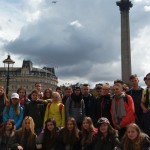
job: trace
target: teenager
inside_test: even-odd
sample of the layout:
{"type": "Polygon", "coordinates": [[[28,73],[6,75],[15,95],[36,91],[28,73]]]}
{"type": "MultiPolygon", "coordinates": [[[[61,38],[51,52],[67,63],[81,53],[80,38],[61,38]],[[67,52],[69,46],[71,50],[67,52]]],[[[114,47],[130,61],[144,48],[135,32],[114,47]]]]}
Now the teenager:
{"type": "Polygon", "coordinates": [[[92,120],[94,125],[95,125],[97,121],[96,120],[95,112],[96,110],[96,99],[94,95],[90,93],[90,88],[89,84],[83,84],[82,87],[81,92],[82,90],[82,97],[84,101],[85,107],[85,116],[90,117],[91,117],[92,120]]]}
{"type": "Polygon", "coordinates": [[[81,91],[80,87],[75,87],[74,91],[69,98],[68,98],[66,102],[65,109],[66,118],[71,117],[75,118],[75,119],[77,123],[78,128],[81,129],[82,121],[85,116],[85,107],[84,100],[83,100],[81,91]]]}
{"type": "Polygon", "coordinates": [[[46,108],[44,119],[44,123],[48,118],[54,118],[56,122],[56,126],[59,127],[64,127],[65,123],[65,117],[64,106],[61,102],[61,97],[59,93],[57,92],[53,92],[52,97],[52,103],[49,103],[46,108]]]}
{"type": "Polygon", "coordinates": [[[1,129],[0,130],[0,149],[3,150],[23,150],[23,149],[17,142],[15,132],[15,124],[14,120],[10,119],[8,119],[3,125],[1,129]]]}
{"type": "Polygon", "coordinates": [[[75,119],[72,117],[70,118],[68,118],[66,122],[66,126],[62,129],[61,130],[59,136],[59,141],[60,145],[59,149],[64,150],[80,150],[80,138],[79,129],[77,127],[75,119]]]}
{"type": "MultiPolygon", "coordinates": [[[[43,97],[43,92],[41,91],[42,87],[42,84],[40,82],[36,82],[38,83],[35,83],[35,86],[34,91],[35,89],[38,93],[38,99],[42,99],[43,97]]],[[[28,97],[31,101],[32,98],[31,97],[31,92],[28,96],[28,97]]]]}
{"type": "Polygon", "coordinates": [[[147,87],[143,90],[141,102],[141,107],[143,112],[142,121],[143,125],[142,123],[142,128],[146,134],[148,134],[150,137],[150,118],[149,120],[150,116],[150,74],[149,72],[146,76],[145,80],[147,87]]]}
{"type": "Polygon", "coordinates": [[[94,150],[95,142],[95,136],[97,131],[94,127],[92,120],[90,117],[85,117],[83,120],[82,124],[81,137],[81,149],[84,150],[94,150]]]}
{"type": "Polygon", "coordinates": [[[51,88],[47,88],[47,90],[46,88],[43,94],[43,98],[42,99],[46,101],[44,102],[48,102],[47,103],[52,101],[52,89],[51,88]]]}
{"type": "Polygon", "coordinates": [[[136,124],[138,124],[140,128],[144,129],[142,127],[143,120],[142,122],[143,114],[140,104],[141,106],[141,102],[142,96],[143,88],[139,86],[139,80],[136,74],[135,75],[131,75],[129,79],[130,81],[131,87],[127,93],[128,94],[131,96],[134,102],[135,111],[136,117],[136,124]]]}
{"type": "Polygon", "coordinates": [[[122,150],[149,150],[150,148],[150,138],[145,133],[141,132],[141,131],[138,125],[134,123],[130,123],[132,124],[128,125],[127,129],[123,138],[122,139],[122,150]]]}
{"type": "Polygon", "coordinates": [[[1,127],[3,120],[3,111],[5,106],[9,104],[9,102],[6,95],[4,91],[4,87],[2,86],[0,86],[0,127],[1,127]]]}
{"type": "Polygon", "coordinates": [[[25,116],[31,116],[33,118],[35,125],[35,131],[37,135],[41,132],[43,127],[44,113],[45,110],[44,105],[42,102],[38,101],[38,91],[34,90],[31,92],[31,102],[27,104],[27,106],[25,110],[25,116]]]}
{"type": "Polygon", "coordinates": [[[57,127],[56,126],[56,121],[52,118],[48,118],[50,119],[47,119],[45,123],[45,127],[42,131],[37,138],[36,142],[37,144],[37,149],[46,150],[58,150],[56,149],[60,150],[56,147],[58,147],[58,133],[59,131],[57,127]]]}
{"type": "Polygon", "coordinates": [[[19,95],[16,93],[12,93],[10,103],[9,105],[5,106],[3,114],[3,122],[5,122],[9,119],[13,119],[15,122],[15,128],[18,129],[20,128],[22,123],[23,119],[24,112],[22,107],[20,105],[19,99],[19,95]]]}
{"type": "Polygon", "coordinates": [[[110,112],[111,104],[112,100],[110,92],[110,85],[105,83],[105,84],[102,85],[102,89],[100,90],[102,90],[100,98],[97,99],[96,106],[96,116],[95,114],[96,118],[96,120],[97,122],[99,118],[104,117],[108,119],[111,124],[112,125],[113,125],[112,121],[112,117],[110,112]]]}
{"type": "Polygon", "coordinates": [[[65,106],[67,100],[71,95],[73,91],[72,88],[73,87],[68,86],[66,88],[65,86],[64,93],[62,100],[62,102],[65,106]]]}
{"type": "Polygon", "coordinates": [[[16,131],[17,143],[23,147],[23,150],[35,150],[36,148],[36,135],[34,131],[34,122],[32,118],[33,117],[27,116],[26,116],[23,121],[22,126],[22,128],[16,131]]]}
{"type": "Polygon", "coordinates": [[[116,149],[120,147],[120,142],[118,137],[118,133],[117,130],[114,129],[110,124],[109,120],[107,118],[103,117],[99,119],[97,123],[98,128],[98,132],[96,136],[95,149],[93,150],[112,150],[116,149]]]}
{"type": "Polygon", "coordinates": [[[119,131],[119,136],[120,140],[121,138],[124,134],[127,126],[131,123],[135,122],[135,113],[134,104],[133,100],[131,96],[126,94],[123,90],[123,86],[119,83],[115,83],[113,87],[114,93],[114,95],[112,99],[111,108],[111,113],[113,124],[115,128],[115,129],[119,131]]]}
{"type": "Polygon", "coordinates": [[[25,108],[26,110],[27,104],[31,101],[27,98],[26,94],[26,90],[24,88],[20,87],[21,88],[18,88],[17,92],[19,96],[19,101],[21,106],[24,110],[25,113],[25,108]]]}

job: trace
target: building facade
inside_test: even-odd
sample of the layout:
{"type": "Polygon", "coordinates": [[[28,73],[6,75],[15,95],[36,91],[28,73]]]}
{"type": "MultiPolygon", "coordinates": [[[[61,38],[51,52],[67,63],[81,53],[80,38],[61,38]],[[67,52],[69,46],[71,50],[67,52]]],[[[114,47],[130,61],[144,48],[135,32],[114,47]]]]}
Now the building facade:
{"type": "MultiPolygon", "coordinates": [[[[57,87],[58,81],[58,79],[55,74],[55,69],[53,68],[44,67],[41,69],[42,68],[37,68],[33,67],[33,65],[31,61],[27,60],[23,60],[23,63],[21,68],[18,67],[10,68],[9,75],[10,76],[9,83],[9,96],[12,92],[16,92],[18,88],[22,87],[26,89],[27,94],[28,94],[34,89],[35,85],[35,83],[39,82],[42,84],[42,88],[43,92],[46,88],[52,88],[53,90],[57,87]]],[[[6,88],[6,81],[7,71],[4,67],[0,67],[0,85],[4,86],[5,90],[6,88]]]]}

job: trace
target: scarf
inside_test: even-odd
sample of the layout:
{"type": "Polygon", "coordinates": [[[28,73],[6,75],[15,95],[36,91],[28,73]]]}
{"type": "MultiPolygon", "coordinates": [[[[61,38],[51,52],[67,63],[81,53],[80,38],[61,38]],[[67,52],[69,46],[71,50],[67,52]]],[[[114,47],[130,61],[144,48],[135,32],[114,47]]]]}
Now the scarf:
{"type": "Polygon", "coordinates": [[[123,118],[126,114],[126,112],[124,104],[124,99],[125,95],[126,94],[122,93],[119,95],[115,95],[112,101],[112,108],[113,112],[112,116],[116,124],[120,124],[121,120],[122,120],[122,116],[123,118]]]}

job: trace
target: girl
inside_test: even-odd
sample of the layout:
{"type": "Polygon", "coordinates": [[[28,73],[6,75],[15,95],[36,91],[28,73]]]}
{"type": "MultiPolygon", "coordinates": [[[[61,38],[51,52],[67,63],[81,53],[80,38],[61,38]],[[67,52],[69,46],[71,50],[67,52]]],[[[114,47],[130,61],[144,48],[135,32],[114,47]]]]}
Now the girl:
{"type": "Polygon", "coordinates": [[[13,119],[15,122],[15,128],[18,129],[22,126],[21,125],[23,118],[23,109],[20,105],[19,100],[19,95],[17,93],[13,93],[11,96],[11,100],[9,105],[5,106],[3,114],[3,122],[5,122],[9,119],[13,119]]]}
{"type": "Polygon", "coordinates": [[[99,119],[97,124],[98,128],[98,132],[96,136],[95,150],[113,150],[118,148],[119,150],[120,144],[118,137],[117,131],[115,129],[114,130],[110,124],[109,120],[106,118],[103,117],[99,119]]]}
{"type": "Polygon", "coordinates": [[[62,129],[61,129],[59,138],[60,144],[60,148],[58,149],[65,150],[79,150],[80,148],[80,141],[79,143],[80,138],[79,133],[79,129],[77,127],[75,119],[71,117],[72,118],[68,118],[66,123],[66,127],[62,129]]]}
{"type": "Polygon", "coordinates": [[[150,138],[147,136],[149,135],[147,135],[142,132],[141,131],[137,124],[133,123],[132,123],[128,125],[126,132],[123,138],[122,139],[122,150],[149,150],[150,148],[150,138]]]}
{"type": "Polygon", "coordinates": [[[50,150],[56,150],[57,148],[58,142],[57,144],[58,132],[58,128],[56,126],[56,121],[52,118],[50,118],[46,120],[45,124],[45,128],[39,135],[37,139],[37,149],[50,150]]]}
{"type": "Polygon", "coordinates": [[[61,97],[59,93],[57,92],[53,92],[52,97],[52,103],[50,103],[47,105],[44,119],[44,123],[48,118],[54,118],[56,122],[56,126],[59,127],[64,127],[65,121],[64,105],[61,103],[61,97]]]}
{"type": "Polygon", "coordinates": [[[0,86],[0,128],[3,121],[3,112],[5,105],[9,104],[9,102],[4,91],[4,87],[2,86],[0,86]]]}
{"type": "Polygon", "coordinates": [[[83,119],[82,126],[82,135],[81,142],[82,150],[94,150],[94,146],[95,144],[94,142],[96,131],[93,124],[92,119],[90,117],[86,117],[83,119]]]}
{"type": "Polygon", "coordinates": [[[22,128],[21,129],[16,131],[17,143],[19,143],[23,148],[23,150],[35,150],[36,148],[36,135],[34,131],[34,122],[32,118],[33,117],[27,116],[26,116],[23,121],[22,126],[22,128]]]}
{"type": "Polygon", "coordinates": [[[43,100],[44,100],[52,99],[52,89],[51,88],[47,88],[47,90],[46,88],[43,94],[43,100]]]}
{"type": "Polygon", "coordinates": [[[0,131],[0,149],[3,150],[7,150],[11,149],[16,150],[23,150],[23,148],[17,144],[16,139],[15,131],[14,130],[15,124],[14,120],[10,119],[6,121],[0,131]]]}
{"type": "Polygon", "coordinates": [[[31,101],[27,98],[26,94],[26,90],[24,88],[20,87],[17,91],[17,92],[19,96],[20,105],[24,108],[26,107],[26,105],[31,101]]]}
{"type": "Polygon", "coordinates": [[[126,127],[131,123],[135,122],[135,113],[134,104],[133,100],[131,96],[126,94],[125,93],[123,90],[123,86],[119,83],[115,83],[113,87],[114,93],[114,95],[112,99],[111,108],[111,113],[113,124],[116,130],[118,130],[119,134],[119,138],[123,138],[122,137],[124,134],[126,130],[126,127]]]}

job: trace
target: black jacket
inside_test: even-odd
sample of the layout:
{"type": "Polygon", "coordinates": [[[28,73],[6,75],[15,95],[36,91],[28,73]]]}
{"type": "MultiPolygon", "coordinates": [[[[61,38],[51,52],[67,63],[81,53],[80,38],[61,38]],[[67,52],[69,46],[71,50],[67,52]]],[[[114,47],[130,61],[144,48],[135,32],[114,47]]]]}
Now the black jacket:
{"type": "Polygon", "coordinates": [[[110,135],[109,133],[105,139],[101,139],[101,138],[98,133],[96,136],[95,147],[95,149],[93,150],[114,150],[116,148],[117,149],[118,148],[119,150],[120,146],[120,142],[118,138],[118,135],[117,134],[113,134],[111,133],[110,135]]]}
{"type": "Polygon", "coordinates": [[[35,125],[35,129],[42,129],[43,125],[44,118],[45,108],[44,104],[38,101],[31,100],[31,102],[26,105],[25,114],[25,116],[31,116],[33,118],[35,125]]]}
{"type": "Polygon", "coordinates": [[[105,117],[110,121],[111,125],[113,125],[112,120],[111,113],[110,112],[111,104],[112,100],[110,95],[104,95],[102,96],[98,99],[96,101],[96,109],[95,114],[96,112],[95,117],[96,115],[96,122],[99,118],[103,117],[105,117]]]}

